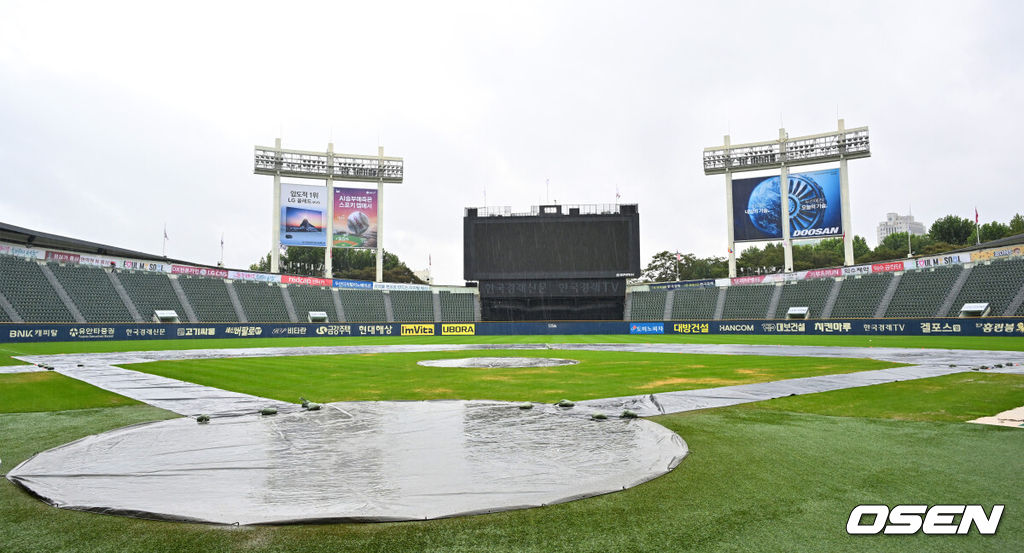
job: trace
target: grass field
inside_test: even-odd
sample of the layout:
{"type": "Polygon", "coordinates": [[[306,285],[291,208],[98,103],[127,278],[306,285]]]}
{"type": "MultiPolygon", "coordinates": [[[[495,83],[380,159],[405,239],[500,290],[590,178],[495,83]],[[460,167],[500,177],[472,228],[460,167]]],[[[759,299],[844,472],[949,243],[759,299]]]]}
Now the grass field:
{"type": "MultiPolygon", "coordinates": [[[[103,551],[178,552],[246,551],[626,551],[1020,551],[1024,542],[1024,472],[1020,471],[1024,430],[965,424],[964,420],[1024,405],[1024,376],[970,372],[928,379],[786,398],[739,406],[657,417],[653,419],[683,436],[692,451],[676,470],[649,483],[615,494],[543,508],[481,516],[411,523],[236,528],[148,521],[53,509],[5,481],[0,484],[0,550],[7,552],[103,551]],[[1007,504],[998,534],[993,536],[846,536],[845,523],[852,508],[860,503],[954,503],[1007,504]]],[[[5,471],[33,453],[97,432],[137,422],[167,418],[174,415],[145,405],[66,410],[87,405],[82,396],[54,411],[0,414],[0,457],[5,471]]],[[[616,368],[616,378],[557,377],[565,396],[579,398],[608,389],[610,396],[631,394],[629,388],[666,378],[688,379],[675,388],[704,386],[708,379],[772,378],[814,369],[812,360],[802,367],[785,362],[756,375],[735,372],[749,368],[750,358],[705,362],[677,356],[695,367],[671,367],[671,363],[638,365],[633,372],[616,368]]],[[[295,393],[315,388],[323,401],[350,397],[354,390],[345,383],[325,384],[324,372],[336,369],[338,357],[302,358],[320,364],[290,372],[265,393],[293,402],[295,393]]],[[[152,345],[187,348],[310,345],[301,339],[196,342],[181,343],[80,344],[18,345],[8,354],[53,353],[82,347],[130,350],[152,345]]],[[[207,373],[233,390],[262,385],[256,377],[247,382],[244,366],[276,360],[245,359],[243,364],[152,363],[147,370],[173,371],[197,381],[207,373]]],[[[885,346],[1022,350],[1022,339],[927,339],[898,343],[847,337],[839,341],[814,339],[812,345],[885,346]]],[[[408,359],[392,358],[381,373],[381,398],[428,391],[439,370],[422,367],[427,380],[415,379],[408,359]]],[[[712,343],[704,337],[651,340],[647,337],[508,337],[503,343],[554,341],[712,343]]],[[[347,358],[344,370],[372,380],[370,371],[383,355],[347,358]]],[[[544,375],[499,375],[518,379],[512,389],[542,391],[551,386],[544,375]]],[[[67,383],[51,378],[25,384],[37,396],[60,395],[67,383]]],[[[446,386],[458,394],[488,389],[480,378],[462,384],[462,375],[446,386]]],[[[414,340],[388,339],[317,341],[316,345],[410,343],[414,340]]],[[[29,392],[0,384],[0,404],[13,404],[29,392]]],[[[610,362],[606,353],[578,364],[610,362]]],[[[622,354],[643,362],[658,354],[622,354]]],[[[552,356],[573,357],[594,352],[559,352],[552,356]]],[[[416,354],[417,359],[442,357],[446,354],[416,354]]],[[[808,343],[788,338],[777,343],[808,343]]],[[[551,356],[553,352],[515,352],[551,356]]],[[[439,376],[454,376],[450,368],[439,376]]]]}
{"type": "Polygon", "coordinates": [[[565,397],[580,400],[732,385],[887,368],[902,364],[865,359],[813,358],[799,357],[704,355],[683,354],[534,350],[488,350],[481,352],[440,352],[195,360],[141,363],[124,366],[131,369],[196,383],[296,403],[301,396],[323,402],[379,400],[479,399],[518,401],[555,402],[565,397]],[[416,361],[461,358],[476,355],[495,357],[553,357],[577,360],[580,364],[555,367],[506,369],[498,368],[449,368],[419,366],[416,361]]]}

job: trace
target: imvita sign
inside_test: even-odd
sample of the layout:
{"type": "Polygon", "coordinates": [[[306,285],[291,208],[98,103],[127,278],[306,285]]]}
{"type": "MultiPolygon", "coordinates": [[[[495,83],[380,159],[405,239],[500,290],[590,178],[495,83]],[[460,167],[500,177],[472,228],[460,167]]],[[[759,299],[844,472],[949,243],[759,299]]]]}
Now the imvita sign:
{"type": "Polygon", "coordinates": [[[926,535],[967,535],[973,525],[978,533],[984,535],[995,534],[1004,510],[1004,505],[994,505],[988,515],[982,505],[896,505],[891,510],[885,505],[859,505],[852,510],[847,525],[847,533],[851,535],[875,535],[881,533],[893,535],[907,535],[922,532],[926,535]],[[955,521],[959,515],[959,522],[955,521]],[[872,521],[865,523],[865,519],[872,521]]]}

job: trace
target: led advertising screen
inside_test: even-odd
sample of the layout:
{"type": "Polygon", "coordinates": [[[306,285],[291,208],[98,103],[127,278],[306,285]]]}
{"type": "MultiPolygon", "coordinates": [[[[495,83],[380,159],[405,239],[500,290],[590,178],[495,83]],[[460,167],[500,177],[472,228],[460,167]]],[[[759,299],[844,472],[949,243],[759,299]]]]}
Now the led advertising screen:
{"type": "MultiPolygon", "coordinates": [[[[791,237],[795,239],[842,236],[841,205],[838,169],[789,174],[789,194],[788,203],[791,237]]],[[[782,239],[781,214],[781,189],[779,176],[732,180],[733,194],[734,241],[750,241],[777,240],[782,239]]]]}
{"type": "Polygon", "coordinates": [[[280,241],[282,245],[288,246],[326,247],[326,235],[327,191],[326,187],[281,183],[281,214],[280,241]]]}
{"type": "Polygon", "coordinates": [[[334,248],[377,248],[377,189],[349,188],[334,188],[333,244],[334,248]]]}

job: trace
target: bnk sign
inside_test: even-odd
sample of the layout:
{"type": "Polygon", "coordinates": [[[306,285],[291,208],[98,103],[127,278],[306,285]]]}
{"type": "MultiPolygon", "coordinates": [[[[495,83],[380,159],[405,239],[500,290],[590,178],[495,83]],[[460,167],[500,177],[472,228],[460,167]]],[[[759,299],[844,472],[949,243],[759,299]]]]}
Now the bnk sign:
{"type": "Polygon", "coordinates": [[[941,535],[968,534],[973,524],[980,535],[995,535],[1005,505],[994,505],[987,516],[982,505],[896,505],[891,510],[885,505],[859,505],[851,512],[847,525],[847,533],[853,535],[872,535],[881,533],[899,535],[915,534],[920,531],[927,535],[941,535]],[[959,522],[955,521],[959,515],[959,522]]]}

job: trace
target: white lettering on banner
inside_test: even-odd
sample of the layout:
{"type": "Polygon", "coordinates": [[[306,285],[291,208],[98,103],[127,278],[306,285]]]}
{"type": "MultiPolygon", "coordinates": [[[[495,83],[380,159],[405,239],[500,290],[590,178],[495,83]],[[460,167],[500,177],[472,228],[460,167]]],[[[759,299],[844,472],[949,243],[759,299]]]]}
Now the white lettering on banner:
{"type": "Polygon", "coordinates": [[[894,506],[891,511],[886,505],[859,505],[852,510],[847,523],[847,533],[851,535],[875,535],[881,533],[889,535],[906,535],[915,534],[920,531],[926,535],[964,535],[969,533],[972,526],[982,535],[995,535],[1005,506],[997,503],[987,516],[982,505],[935,505],[930,507],[926,505],[907,504],[894,506]],[[865,517],[873,517],[870,523],[864,524],[865,517]],[[958,524],[954,519],[957,515],[962,515],[958,524]]]}
{"type": "Polygon", "coordinates": [[[821,236],[839,234],[840,232],[840,227],[825,227],[821,228],[815,228],[795,230],[792,234],[793,237],[814,236],[821,236]]]}

